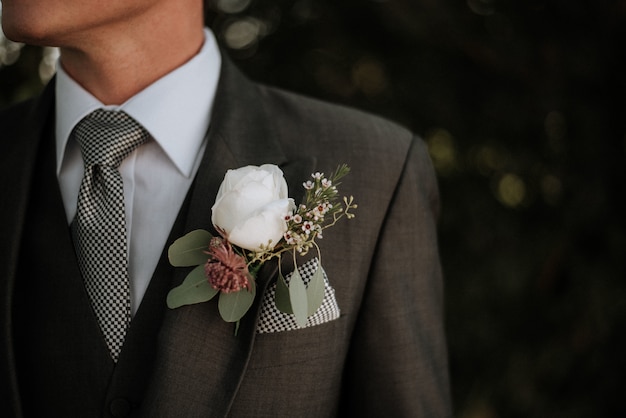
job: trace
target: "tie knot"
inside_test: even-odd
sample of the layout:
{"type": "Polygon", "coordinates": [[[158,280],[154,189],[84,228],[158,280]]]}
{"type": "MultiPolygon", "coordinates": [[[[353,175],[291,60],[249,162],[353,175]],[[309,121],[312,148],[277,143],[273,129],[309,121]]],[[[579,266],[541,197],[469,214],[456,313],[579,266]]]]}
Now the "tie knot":
{"type": "Polygon", "coordinates": [[[86,165],[97,164],[117,168],[126,157],[134,150],[147,141],[149,134],[140,124],[123,111],[118,111],[98,109],[88,115],[79,122],[74,129],[73,134],[79,145],[86,165]]]}

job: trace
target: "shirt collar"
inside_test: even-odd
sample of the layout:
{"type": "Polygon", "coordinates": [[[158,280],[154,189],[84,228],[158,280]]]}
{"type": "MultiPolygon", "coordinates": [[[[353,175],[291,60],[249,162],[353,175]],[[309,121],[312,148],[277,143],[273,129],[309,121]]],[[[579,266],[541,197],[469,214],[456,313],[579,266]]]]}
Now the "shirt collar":
{"type": "Polygon", "coordinates": [[[70,134],[77,123],[88,114],[99,108],[123,110],[144,126],[181,173],[188,177],[191,175],[195,160],[209,126],[211,112],[219,77],[221,58],[215,38],[210,30],[205,29],[205,42],[199,53],[186,63],[155,82],[119,106],[105,106],[69,76],[59,65],[56,82],[56,139],[57,175],[61,170],[63,159],[70,134]]]}

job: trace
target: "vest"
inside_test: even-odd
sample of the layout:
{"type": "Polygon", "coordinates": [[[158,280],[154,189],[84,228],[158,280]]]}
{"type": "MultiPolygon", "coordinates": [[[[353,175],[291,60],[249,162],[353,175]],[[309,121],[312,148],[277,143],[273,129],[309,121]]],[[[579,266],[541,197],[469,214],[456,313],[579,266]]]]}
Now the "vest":
{"type": "MultiPolygon", "coordinates": [[[[166,308],[165,297],[170,288],[173,271],[167,260],[166,250],[162,255],[143,300],[132,322],[117,364],[112,361],[93,312],[79,270],[55,172],[55,156],[53,135],[42,140],[28,206],[27,217],[20,254],[14,301],[14,315],[17,372],[24,417],[122,417],[138,415],[141,410],[143,394],[149,381],[153,366],[157,334],[166,308]]],[[[170,239],[182,235],[189,198],[185,203],[172,229],[170,239]]]]}

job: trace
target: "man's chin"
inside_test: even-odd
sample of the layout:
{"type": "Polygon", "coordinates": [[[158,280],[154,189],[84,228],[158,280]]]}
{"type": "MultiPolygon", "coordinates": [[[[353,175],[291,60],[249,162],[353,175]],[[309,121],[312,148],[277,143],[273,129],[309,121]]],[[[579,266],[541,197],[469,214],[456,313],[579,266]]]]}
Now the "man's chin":
{"type": "Polygon", "coordinates": [[[19,21],[7,18],[3,14],[2,25],[2,29],[6,38],[14,42],[18,42],[38,46],[54,46],[49,31],[48,32],[45,27],[38,27],[29,23],[23,24],[19,21]]]}

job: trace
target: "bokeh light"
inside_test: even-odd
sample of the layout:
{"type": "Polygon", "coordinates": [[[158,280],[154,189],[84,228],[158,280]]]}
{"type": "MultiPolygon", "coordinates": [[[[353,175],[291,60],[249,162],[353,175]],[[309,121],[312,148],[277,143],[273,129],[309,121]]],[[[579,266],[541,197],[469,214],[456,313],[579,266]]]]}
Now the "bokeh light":
{"type": "Polygon", "coordinates": [[[476,170],[482,175],[486,177],[501,172],[510,164],[512,156],[502,146],[498,146],[491,144],[481,144],[471,148],[469,154],[469,158],[476,170]]]}
{"type": "Polygon", "coordinates": [[[241,50],[250,48],[256,45],[260,37],[265,31],[264,23],[258,19],[250,17],[235,19],[227,23],[224,28],[222,34],[224,40],[227,46],[236,50],[241,50]]]}
{"type": "Polygon", "coordinates": [[[379,60],[372,57],[366,56],[358,60],[354,65],[352,71],[352,81],[354,85],[368,97],[372,99],[382,95],[387,91],[389,83],[383,63],[379,60]]]}
{"type": "Polygon", "coordinates": [[[526,196],[526,185],[523,179],[518,175],[511,173],[504,174],[498,181],[496,188],[496,195],[499,201],[506,206],[513,208],[520,206],[523,203],[526,196]]]}
{"type": "Polygon", "coordinates": [[[56,71],[56,67],[57,63],[60,53],[59,49],[55,47],[46,47],[42,49],[42,58],[39,65],[39,74],[42,84],[48,82],[54,75],[56,71]]]}
{"type": "Polygon", "coordinates": [[[451,174],[458,169],[458,163],[457,152],[454,138],[446,129],[439,128],[430,130],[425,136],[425,138],[429,151],[435,169],[439,175],[446,176],[451,174]]]}

